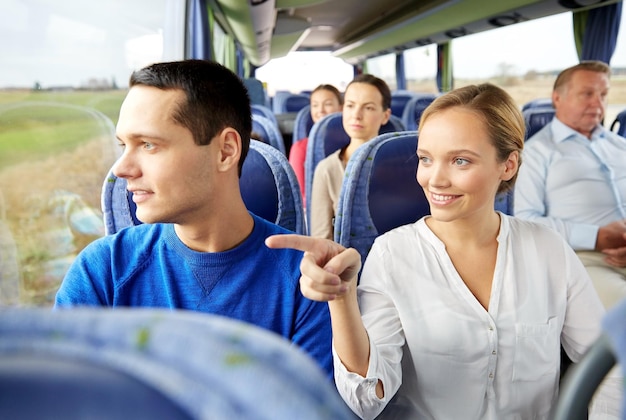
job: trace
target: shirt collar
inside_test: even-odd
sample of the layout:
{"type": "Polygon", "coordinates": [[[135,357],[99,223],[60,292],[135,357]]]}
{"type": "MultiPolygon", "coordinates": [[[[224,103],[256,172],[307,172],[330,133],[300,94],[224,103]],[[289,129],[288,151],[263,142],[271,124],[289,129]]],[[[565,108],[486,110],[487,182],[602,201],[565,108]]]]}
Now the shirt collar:
{"type": "MultiPolygon", "coordinates": [[[[556,143],[560,143],[570,139],[579,138],[583,138],[586,140],[590,140],[575,130],[566,125],[562,122],[555,116],[551,123],[551,127],[553,138],[556,143]]],[[[604,129],[600,124],[593,130],[591,138],[592,141],[604,137],[604,129]]]]}

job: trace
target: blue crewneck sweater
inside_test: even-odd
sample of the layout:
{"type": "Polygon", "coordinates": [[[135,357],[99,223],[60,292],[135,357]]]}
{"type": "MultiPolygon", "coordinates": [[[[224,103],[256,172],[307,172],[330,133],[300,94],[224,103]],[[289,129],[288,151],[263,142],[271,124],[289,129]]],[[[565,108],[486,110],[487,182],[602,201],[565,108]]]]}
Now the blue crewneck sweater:
{"type": "Polygon", "coordinates": [[[177,237],[172,224],[146,224],[124,229],[117,233],[94,241],[81,252],[68,272],[56,296],[55,307],[62,307],[82,305],[101,306],[163,307],[198,311],[230,317],[253,324],[274,332],[292,341],[311,355],[332,376],[331,332],[329,311],[326,303],[310,301],[301,294],[299,287],[301,252],[288,249],[268,249],[264,242],[268,236],[290,232],[253,214],[255,228],[246,240],[238,246],[225,252],[209,253],[191,250],[177,237]]]}

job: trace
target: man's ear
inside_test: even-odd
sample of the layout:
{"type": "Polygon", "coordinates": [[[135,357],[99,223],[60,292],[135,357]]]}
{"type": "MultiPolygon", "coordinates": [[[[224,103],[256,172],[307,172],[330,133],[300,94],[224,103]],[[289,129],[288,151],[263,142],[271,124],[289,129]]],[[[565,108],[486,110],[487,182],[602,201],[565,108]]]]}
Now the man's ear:
{"type": "Polygon", "coordinates": [[[551,95],[553,107],[557,108],[557,105],[560,103],[561,99],[561,92],[554,90],[551,95]]]}
{"type": "Polygon", "coordinates": [[[219,149],[217,167],[219,172],[225,172],[233,168],[238,172],[238,165],[241,157],[242,143],[241,137],[237,131],[231,127],[224,128],[213,141],[219,141],[219,149]]]}

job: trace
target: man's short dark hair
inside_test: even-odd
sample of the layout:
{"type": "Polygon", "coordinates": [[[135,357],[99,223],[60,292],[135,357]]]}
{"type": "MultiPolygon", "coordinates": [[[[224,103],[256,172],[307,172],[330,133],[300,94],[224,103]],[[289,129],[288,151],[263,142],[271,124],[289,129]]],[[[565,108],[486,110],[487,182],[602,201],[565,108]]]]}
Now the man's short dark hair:
{"type": "Polygon", "coordinates": [[[208,145],[214,137],[226,127],[232,127],[240,134],[242,141],[242,149],[239,164],[239,174],[249,148],[252,125],[249,95],[245,87],[239,77],[227,68],[216,62],[205,60],[182,60],[184,61],[166,62],[153,64],[134,72],[130,78],[129,86],[145,85],[165,90],[170,89],[181,89],[185,94],[186,102],[180,104],[172,116],[175,121],[190,130],[197,145],[208,145]]]}
{"type": "Polygon", "coordinates": [[[562,71],[557,77],[554,84],[553,90],[555,91],[560,89],[568,84],[576,72],[584,70],[585,71],[590,71],[604,74],[610,78],[611,70],[608,64],[601,61],[591,60],[587,61],[583,61],[578,64],[568,68],[562,71]]]}

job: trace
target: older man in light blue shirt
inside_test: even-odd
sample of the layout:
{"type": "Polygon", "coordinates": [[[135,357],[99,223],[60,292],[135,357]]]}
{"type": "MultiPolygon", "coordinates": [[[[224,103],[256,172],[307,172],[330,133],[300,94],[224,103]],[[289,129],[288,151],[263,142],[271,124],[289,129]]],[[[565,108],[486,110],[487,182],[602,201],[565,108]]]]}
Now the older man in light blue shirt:
{"type": "Polygon", "coordinates": [[[607,309],[626,297],[626,139],[613,133],[602,126],[609,87],[610,68],[602,62],[584,62],[563,71],[557,78],[552,96],[553,103],[556,110],[555,118],[526,143],[515,191],[515,216],[544,223],[561,233],[576,251],[589,273],[604,305],[607,309]]]}

